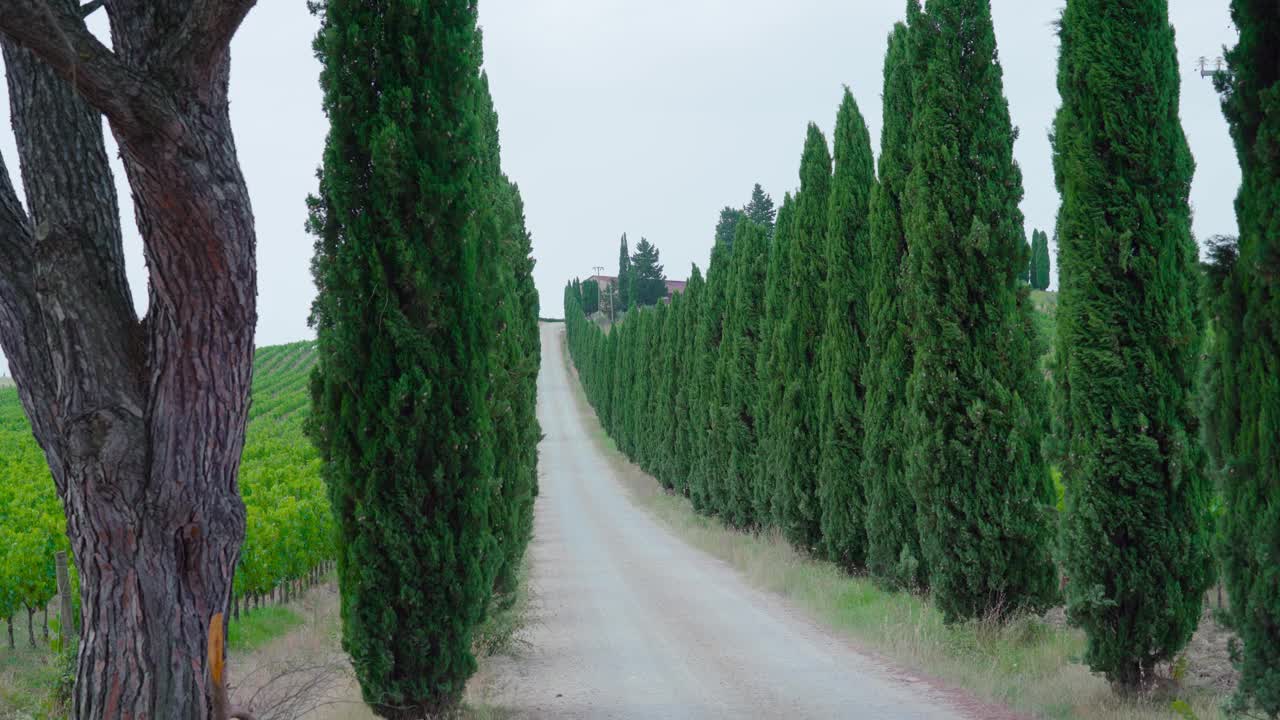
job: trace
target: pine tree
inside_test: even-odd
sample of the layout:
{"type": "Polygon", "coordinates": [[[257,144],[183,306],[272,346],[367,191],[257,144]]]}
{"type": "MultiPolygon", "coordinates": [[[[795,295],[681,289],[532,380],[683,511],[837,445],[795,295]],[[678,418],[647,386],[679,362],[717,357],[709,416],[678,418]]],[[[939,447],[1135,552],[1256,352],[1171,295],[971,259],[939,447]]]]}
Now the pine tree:
{"type": "Polygon", "coordinates": [[[794,240],[789,249],[789,271],[786,282],[786,304],[778,339],[780,373],[786,384],[774,430],[781,456],[780,472],[775,481],[780,510],[779,524],[784,534],[798,549],[811,550],[818,547],[821,536],[821,514],[817,493],[817,470],[820,460],[818,354],[824,323],[825,246],[831,178],[831,158],[825,138],[816,125],[810,124],[802,156],[800,174],[801,182],[794,221],[794,240]]]}
{"type": "Polygon", "coordinates": [[[619,267],[615,287],[617,311],[624,312],[630,307],[629,303],[633,295],[631,284],[632,279],[631,262],[626,233],[620,238],[619,267]]]}
{"type": "Polygon", "coordinates": [[[782,372],[782,323],[789,297],[790,248],[793,243],[792,218],[795,204],[791,195],[787,192],[778,213],[774,236],[770,244],[765,293],[764,314],[761,323],[761,340],[757,358],[757,382],[760,387],[755,414],[758,423],[757,436],[759,440],[757,468],[752,496],[755,516],[760,525],[776,524],[778,505],[776,501],[778,478],[784,473],[781,465],[786,437],[774,424],[773,419],[780,416],[788,378],[782,372]]]}
{"type": "MultiPolygon", "coordinates": [[[[713,251],[715,247],[723,247],[727,252],[731,252],[738,224],[746,218],[745,210],[726,207],[722,209],[715,229],[713,251]]],[[[709,283],[712,268],[709,264],[707,277],[709,283]]]]}
{"type": "Polygon", "coordinates": [[[316,49],[326,65],[322,77],[330,123],[319,196],[311,222],[318,235],[314,272],[320,293],[312,311],[321,360],[313,379],[313,436],[321,451],[337,525],[344,644],[368,702],[384,718],[416,718],[454,708],[476,664],[471,652],[472,630],[483,620],[502,553],[491,531],[490,504],[495,497],[493,430],[486,400],[492,357],[492,312],[480,266],[486,241],[480,234],[495,183],[488,171],[479,71],[480,59],[475,3],[468,0],[443,0],[425,14],[413,3],[390,3],[373,12],[363,3],[329,0],[316,49]]]}
{"type": "Polygon", "coordinates": [[[1203,594],[1212,580],[1207,517],[1208,488],[1203,475],[1192,392],[1200,338],[1196,307],[1199,280],[1196,245],[1191,235],[1188,196],[1194,165],[1180,122],[1177,56],[1166,0],[1069,0],[1062,19],[1059,88],[1063,101],[1055,125],[1055,171],[1064,200],[1058,229],[1061,246],[1057,387],[1068,460],[1061,466],[1067,490],[1063,534],[1069,615],[1087,634],[1086,662],[1120,688],[1131,689],[1151,683],[1155,664],[1173,657],[1190,638],[1199,621],[1203,594]],[[1123,118],[1124,122],[1098,123],[1099,116],[1123,118]]]}
{"type": "Polygon", "coordinates": [[[720,516],[730,526],[744,528],[753,526],[757,521],[753,496],[757,459],[758,436],[756,411],[759,401],[760,388],[757,378],[757,365],[761,342],[761,329],[768,258],[768,243],[765,228],[753,221],[739,223],[731,267],[732,287],[729,292],[728,315],[718,371],[720,382],[726,389],[720,427],[726,455],[720,516]]]}
{"type": "Polygon", "coordinates": [[[744,214],[747,219],[760,226],[765,232],[766,239],[771,238],[774,230],[776,212],[772,198],[764,190],[759,183],[754,185],[750,201],[743,209],[744,214]]]}
{"type": "Polygon", "coordinates": [[[1280,407],[1280,295],[1275,284],[1280,272],[1280,110],[1280,9],[1265,0],[1232,0],[1232,15],[1240,34],[1239,44],[1226,55],[1230,73],[1220,79],[1225,108],[1244,175],[1236,205],[1240,234],[1238,259],[1216,306],[1219,329],[1215,354],[1222,369],[1219,378],[1223,396],[1216,443],[1222,448],[1223,488],[1227,506],[1222,547],[1225,580],[1232,602],[1229,619],[1243,641],[1239,695],[1242,705],[1253,705],[1273,717],[1280,717],[1280,540],[1280,407]]]}
{"type": "Polygon", "coordinates": [[[1048,606],[1057,583],[1051,556],[1051,485],[1039,450],[1046,417],[1027,288],[1017,280],[1025,263],[1021,172],[1011,156],[1014,136],[1004,94],[988,0],[930,0],[927,15],[911,25],[915,68],[912,169],[903,203],[909,251],[904,296],[914,355],[908,386],[909,451],[907,472],[916,500],[918,524],[935,601],[949,622],[1048,606]]]}
{"type": "MultiPolygon", "coordinates": [[[[888,585],[907,588],[924,586],[926,573],[918,536],[915,503],[906,478],[906,382],[913,361],[901,292],[907,246],[902,217],[902,197],[911,168],[912,74],[908,25],[898,22],[889,38],[884,70],[883,115],[885,119],[879,163],[879,184],[873,187],[870,214],[870,242],[871,264],[868,297],[870,323],[863,381],[866,393],[863,417],[865,435],[862,474],[867,502],[868,570],[888,585]]],[[[914,23],[920,20],[920,5],[913,0],[908,6],[908,18],[914,23]]]]}
{"type": "Polygon", "coordinates": [[[869,198],[876,181],[869,132],[851,91],[846,86],[836,123],[834,142],[834,166],[825,246],[827,279],[825,290],[825,332],[819,349],[819,421],[821,446],[818,479],[823,549],[827,557],[849,571],[862,568],[866,562],[865,493],[861,474],[863,435],[862,415],[865,395],[861,374],[866,361],[866,339],[868,327],[867,282],[870,269],[869,198]]]}
{"type": "Polygon", "coordinates": [[[658,249],[642,237],[631,258],[631,270],[637,302],[641,305],[651,306],[667,295],[666,278],[658,249]]]}

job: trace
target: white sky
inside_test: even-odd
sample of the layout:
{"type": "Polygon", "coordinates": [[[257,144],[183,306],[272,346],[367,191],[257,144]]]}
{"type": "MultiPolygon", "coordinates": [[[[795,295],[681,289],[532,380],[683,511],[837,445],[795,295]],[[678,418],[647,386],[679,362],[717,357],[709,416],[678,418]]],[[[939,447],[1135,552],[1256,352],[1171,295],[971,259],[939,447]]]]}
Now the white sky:
{"type": "MultiPolygon", "coordinates": [[[[544,316],[560,316],[563,285],[569,277],[590,275],[595,264],[616,271],[618,237],[626,231],[633,245],[643,235],[658,246],[670,278],[684,280],[693,261],[705,269],[720,207],[744,205],[756,181],[778,201],[795,186],[806,123],[813,120],[830,135],[844,83],[850,86],[868,123],[876,152],[880,151],[882,62],[889,30],[904,13],[904,0],[479,0],[488,71],[501,122],[504,167],[523,192],[537,263],[535,272],[544,316]]],[[[300,0],[260,0],[234,41],[231,104],[239,154],[257,218],[260,279],[258,345],[276,344],[313,336],[305,321],[314,292],[309,270],[313,242],[303,229],[306,195],[313,192],[326,129],[311,41],[318,24],[300,0]]],[[[1047,134],[1057,107],[1055,22],[1064,0],[993,0],[994,19],[1012,117],[1022,134],[1014,150],[1024,173],[1026,226],[1052,231],[1058,201],[1047,134]]],[[[1216,56],[1235,39],[1226,0],[1169,0],[1182,71],[1182,120],[1198,165],[1192,196],[1197,237],[1236,232],[1233,201],[1241,175],[1211,81],[1199,77],[1196,58],[1216,56]]],[[[125,223],[129,275],[140,311],[146,306],[145,273],[137,232],[131,221],[125,223]]],[[[0,87],[0,152],[20,185],[4,89],[0,87]]],[[[133,217],[123,170],[115,164],[125,218],[133,217]]],[[[101,10],[93,18],[95,31],[107,37],[101,10]]]]}

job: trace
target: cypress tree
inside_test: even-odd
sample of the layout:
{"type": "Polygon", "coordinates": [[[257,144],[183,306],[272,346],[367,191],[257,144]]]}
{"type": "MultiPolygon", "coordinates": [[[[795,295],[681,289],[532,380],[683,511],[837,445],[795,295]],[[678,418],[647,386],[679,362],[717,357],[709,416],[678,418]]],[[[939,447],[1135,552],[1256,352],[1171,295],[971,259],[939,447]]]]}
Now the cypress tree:
{"type": "Polygon", "coordinates": [[[1223,387],[1216,443],[1222,448],[1223,486],[1227,507],[1222,536],[1222,552],[1225,580],[1231,599],[1229,619],[1243,641],[1239,700],[1280,718],[1280,442],[1280,305],[1276,282],[1280,272],[1280,104],[1280,9],[1265,0],[1232,0],[1232,15],[1240,34],[1238,45],[1226,54],[1230,74],[1220,78],[1226,112],[1244,176],[1236,203],[1240,231],[1239,256],[1217,308],[1219,332],[1216,355],[1222,369],[1218,382],[1223,387]]]}
{"type": "Polygon", "coordinates": [[[1021,175],[1012,155],[1014,135],[1004,94],[988,0],[930,0],[927,15],[911,24],[915,68],[912,168],[904,200],[908,255],[904,298],[914,354],[908,386],[909,453],[907,471],[916,500],[918,525],[935,600],[948,622],[1047,606],[1054,596],[1056,581],[1050,546],[1051,484],[1039,450],[1046,417],[1027,287],[1017,280],[1025,265],[1021,175]]]}
{"type": "Polygon", "coordinates": [[[818,354],[824,323],[825,246],[831,178],[831,159],[826,140],[816,125],[810,123],[802,156],[800,175],[801,181],[794,222],[794,239],[789,249],[789,270],[785,286],[786,304],[777,340],[779,373],[785,380],[785,387],[774,430],[781,456],[780,473],[775,480],[780,512],[779,523],[786,537],[798,548],[808,551],[817,548],[821,537],[821,514],[817,494],[817,471],[820,461],[818,354]]]}
{"type": "Polygon", "coordinates": [[[481,221],[485,248],[482,257],[481,279],[490,285],[486,292],[492,314],[493,355],[491,359],[495,372],[491,373],[490,410],[494,430],[496,494],[490,506],[494,534],[504,555],[495,580],[495,590],[510,594],[517,584],[517,572],[532,529],[533,498],[536,490],[536,447],[540,434],[536,418],[536,382],[540,352],[537,323],[537,293],[532,278],[531,239],[527,231],[519,189],[501,172],[498,116],[493,106],[487,75],[482,75],[478,94],[486,149],[480,168],[489,183],[486,195],[491,199],[481,221]]]}
{"type": "Polygon", "coordinates": [[[671,451],[674,446],[675,428],[675,394],[678,381],[678,316],[680,312],[680,294],[674,294],[669,303],[660,305],[661,317],[657,347],[657,361],[655,365],[655,382],[654,405],[652,412],[653,423],[650,429],[649,443],[651,447],[650,460],[653,474],[665,488],[670,488],[671,451]]]}
{"type": "Polygon", "coordinates": [[[766,229],[752,220],[738,225],[731,265],[732,288],[729,293],[729,308],[718,373],[725,390],[724,407],[720,426],[726,456],[721,517],[732,527],[747,528],[756,523],[753,489],[755,481],[758,442],[756,413],[760,391],[757,379],[757,366],[760,349],[768,253],[766,229]]]}
{"type": "Polygon", "coordinates": [[[876,181],[869,132],[851,91],[846,87],[836,122],[834,141],[834,165],[826,243],[825,332],[821,340],[819,369],[821,450],[818,477],[823,547],[826,556],[849,571],[864,567],[866,559],[865,496],[861,474],[863,435],[862,415],[865,395],[861,374],[866,361],[866,339],[868,327],[867,281],[870,269],[869,198],[876,181]]]}
{"type": "Polygon", "coordinates": [[[1199,621],[1203,594],[1212,580],[1205,486],[1192,393],[1200,339],[1196,307],[1199,280],[1196,247],[1190,231],[1189,187],[1195,167],[1179,119],[1179,86],[1176,50],[1166,0],[1069,0],[1062,18],[1059,87],[1063,102],[1055,124],[1055,172],[1064,201],[1059,218],[1061,252],[1057,383],[1067,455],[1062,468],[1067,491],[1063,534],[1069,615],[1088,635],[1086,662],[1120,688],[1131,689],[1151,683],[1154,664],[1172,658],[1190,638],[1199,621]],[[1116,123],[1098,123],[1098,117],[1116,117],[1116,123]]]}
{"type": "MultiPolygon", "coordinates": [[[[872,188],[870,216],[870,243],[871,265],[868,299],[869,326],[863,384],[866,389],[864,412],[863,478],[867,503],[868,570],[890,586],[917,587],[924,585],[926,574],[918,536],[915,503],[906,478],[906,381],[913,361],[901,292],[907,246],[902,217],[902,196],[911,167],[912,77],[908,24],[898,23],[890,34],[884,69],[883,116],[885,120],[879,164],[879,183],[872,188]]],[[[919,3],[912,1],[908,8],[908,19],[917,23],[920,15],[919,3]]]]}
{"type": "Polygon", "coordinates": [[[757,357],[757,382],[760,388],[755,415],[758,422],[757,435],[759,439],[757,471],[752,495],[754,512],[758,523],[764,525],[776,523],[777,505],[776,500],[777,482],[783,471],[780,465],[786,438],[772,420],[780,416],[787,380],[781,369],[782,322],[789,298],[790,248],[793,242],[792,221],[794,202],[791,194],[787,193],[779,210],[773,239],[770,244],[760,345],[757,357]]]}
{"type": "Polygon", "coordinates": [[[343,645],[351,658],[366,701],[384,718],[415,718],[454,708],[476,664],[471,652],[472,631],[483,618],[503,554],[491,531],[490,504],[495,497],[493,431],[486,399],[493,347],[492,315],[480,264],[486,241],[479,235],[494,183],[487,171],[476,8],[470,0],[444,0],[423,13],[416,3],[389,2],[374,12],[365,3],[328,0],[315,49],[325,67],[321,77],[330,124],[318,199],[314,200],[311,227],[318,233],[314,271],[319,293],[313,309],[320,359],[312,381],[312,434],[320,450],[338,529],[338,572],[342,590],[343,645]]]}
{"type": "Polygon", "coordinates": [[[676,399],[676,416],[674,420],[678,429],[672,483],[676,491],[687,496],[690,492],[690,475],[698,456],[697,451],[699,435],[704,425],[700,406],[696,404],[695,380],[700,361],[698,343],[698,321],[701,315],[705,282],[698,267],[694,264],[684,294],[680,324],[681,348],[683,369],[676,399]]]}
{"type": "Polygon", "coordinates": [[[1030,284],[1033,289],[1043,291],[1048,289],[1050,281],[1050,255],[1047,232],[1035,230],[1032,237],[1031,256],[1029,267],[1030,284]]]}
{"type": "Polygon", "coordinates": [[[743,216],[741,211],[725,209],[717,226],[696,333],[694,383],[694,402],[699,423],[695,428],[694,462],[690,479],[690,496],[695,510],[705,513],[714,513],[719,492],[718,484],[724,473],[724,459],[720,454],[723,438],[718,427],[724,388],[716,382],[716,369],[723,333],[729,285],[729,267],[734,233],[743,216]]]}
{"type": "Polygon", "coordinates": [[[585,314],[589,315],[599,311],[600,307],[600,295],[599,286],[596,281],[586,281],[581,284],[581,304],[582,310],[585,314]]]}
{"type": "Polygon", "coordinates": [[[625,311],[630,307],[630,303],[633,293],[631,286],[632,277],[631,266],[631,258],[628,246],[627,236],[624,232],[620,239],[619,260],[619,267],[614,290],[616,294],[616,303],[618,311],[625,311]]]}

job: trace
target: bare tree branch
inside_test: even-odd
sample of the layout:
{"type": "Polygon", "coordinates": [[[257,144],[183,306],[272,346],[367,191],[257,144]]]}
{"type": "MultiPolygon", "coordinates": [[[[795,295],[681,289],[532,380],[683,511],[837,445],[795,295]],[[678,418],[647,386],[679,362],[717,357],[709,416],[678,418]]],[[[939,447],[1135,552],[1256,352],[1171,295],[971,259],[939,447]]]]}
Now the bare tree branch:
{"type": "Polygon", "coordinates": [[[185,47],[179,48],[175,57],[180,57],[197,72],[215,65],[221,55],[226,52],[235,33],[248,13],[256,4],[258,0],[192,0],[181,30],[173,35],[175,42],[185,43],[185,47]]]}
{"type": "Polygon", "coordinates": [[[82,18],[86,18],[104,5],[104,0],[92,0],[80,6],[80,13],[82,18]]]}
{"type": "Polygon", "coordinates": [[[176,117],[167,94],[143,75],[123,63],[85,27],[83,15],[72,6],[53,0],[4,0],[0,5],[0,31],[33,52],[75,87],[86,100],[108,118],[117,132],[134,137],[148,134],[171,138],[178,132],[176,117]]]}

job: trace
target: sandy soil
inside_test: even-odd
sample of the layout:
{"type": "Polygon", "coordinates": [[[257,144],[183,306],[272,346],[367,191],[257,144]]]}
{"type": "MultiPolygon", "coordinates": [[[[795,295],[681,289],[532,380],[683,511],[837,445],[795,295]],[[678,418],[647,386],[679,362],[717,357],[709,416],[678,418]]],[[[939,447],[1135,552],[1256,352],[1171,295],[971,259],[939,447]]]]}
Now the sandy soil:
{"type": "Polygon", "coordinates": [[[513,657],[490,658],[485,674],[485,701],[503,716],[549,718],[725,718],[760,717],[812,718],[861,717],[882,719],[988,717],[948,691],[883,664],[823,630],[782,599],[753,588],[724,563],[683,543],[629,501],[619,478],[590,438],[592,418],[577,409],[562,353],[563,324],[542,325],[542,372],[539,384],[539,419],[546,436],[540,448],[541,488],[537,503],[535,539],[531,547],[532,616],[525,632],[525,650],[513,657]]]}

